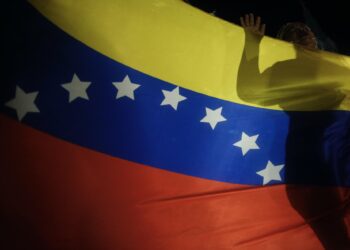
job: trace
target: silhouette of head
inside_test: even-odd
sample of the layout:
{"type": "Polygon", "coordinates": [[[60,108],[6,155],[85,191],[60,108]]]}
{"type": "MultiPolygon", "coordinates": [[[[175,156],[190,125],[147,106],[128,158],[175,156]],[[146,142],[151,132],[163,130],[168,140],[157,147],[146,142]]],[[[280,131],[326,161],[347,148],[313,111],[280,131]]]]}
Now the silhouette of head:
{"type": "Polygon", "coordinates": [[[300,22],[290,22],[281,27],[277,35],[277,38],[302,46],[309,49],[317,49],[317,41],[316,37],[309,27],[305,24],[300,22]]]}

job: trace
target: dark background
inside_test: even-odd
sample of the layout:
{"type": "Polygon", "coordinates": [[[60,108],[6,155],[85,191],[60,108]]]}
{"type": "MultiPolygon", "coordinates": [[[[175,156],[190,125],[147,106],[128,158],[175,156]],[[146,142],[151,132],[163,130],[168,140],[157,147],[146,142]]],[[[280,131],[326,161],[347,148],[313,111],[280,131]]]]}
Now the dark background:
{"type": "MultiPolygon", "coordinates": [[[[275,37],[278,30],[285,22],[298,21],[307,23],[312,29],[317,36],[322,48],[323,49],[347,55],[350,55],[350,10],[349,3],[345,0],[281,0],[279,1],[265,0],[183,0],[204,11],[209,12],[215,11],[215,15],[228,21],[234,23],[239,24],[239,17],[247,13],[253,13],[261,16],[263,21],[267,26],[266,35],[275,37]]],[[[4,25],[14,22],[18,19],[26,18],[22,15],[15,11],[19,4],[26,0],[13,0],[2,3],[2,12],[0,16],[0,26],[2,31],[4,25]]]]}
{"type": "Polygon", "coordinates": [[[317,36],[321,49],[336,52],[341,54],[350,55],[350,40],[349,35],[350,29],[349,25],[350,21],[350,9],[348,1],[335,0],[331,1],[327,0],[283,0],[279,1],[235,0],[187,0],[188,3],[199,8],[207,12],[211,12],[215,11],[216,16],[233,23],[239,24],[239,17],[247,13],[253,13],[261,16],[264,23],[266,23],[266,35],[275,37],[280,27],[287,22],[299,21],[308,24],[317,36]]]}

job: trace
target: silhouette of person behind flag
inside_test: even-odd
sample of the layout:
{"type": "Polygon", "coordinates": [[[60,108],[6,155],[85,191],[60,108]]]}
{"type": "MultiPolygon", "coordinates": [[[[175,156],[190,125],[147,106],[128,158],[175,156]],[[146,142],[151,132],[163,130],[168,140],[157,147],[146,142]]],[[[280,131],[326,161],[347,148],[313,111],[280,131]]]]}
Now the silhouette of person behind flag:
{"type": "Polygon", "coordinates": [[[285,24],[278,33],[278,38],[294,44],[296,53],[296,58],[276,63],[262,72],[259,71],[259,46],[265,31],[265,24],[261,24],[261,18],[250,14],[240,18],[241,23],[245,32],[245,43],[237,79],[237,93],[242,100],[263,106],[278,105],[289,116],[289,127],[286,141],[285,172],[286,191],[289,200],[294,209],[299,213],[312,229],[325,249],[350,249],[347,227],[344,221],[344,214],[349,200],[346,193],[339,192],[338,186],[344,185],[345,179],[349,176],[349,139],[350,115],[345,112],[333,110],[341,105],[348,103],[348,96],[337,82],[336,77],[327,79],[327,82],[311,84],[316,78],[319,71],[326,68],[328,72],[337,72],[341,75],[349,77],[350,73],[348,69],[327,61],[319,61],[316,37],[307,25],[297,22],[285,24]],[[320,112],[306,112],[324,110],[320,112]]]}

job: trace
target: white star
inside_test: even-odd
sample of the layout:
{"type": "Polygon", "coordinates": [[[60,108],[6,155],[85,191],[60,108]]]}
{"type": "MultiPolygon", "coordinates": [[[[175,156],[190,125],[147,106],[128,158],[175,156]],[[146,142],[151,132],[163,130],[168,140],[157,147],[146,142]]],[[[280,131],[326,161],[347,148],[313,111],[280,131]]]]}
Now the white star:
{"type": "Polygon", "coordinates": [[[226,118],[221,115],[222,109],[222,107],[215,109],[217,110],[213,110],[211,109],[206,107],[206,116],[199,122],[205,122],[209,123],[212,129],[214,130],[218,122],[226,121],[226,118]]]}
{"type": "Polygon", "coordinates": [[[256,143],[256,141],[259,135],[258,134],[253,136],[249,136],[244,132],[242,132],[241,140],[233,144],[233,145],[241,148],[243,156],[250,150],[255,149],[259,149],[259,147],[256,143]]]}
{"type": "Polygon", "coordinates": [[[6,103],[5,105],[14,109],[15,109],[19,120],[23,119],[27,113],[32,112],[40,112],[34,102],[39,92],[37,92],[25,93],[21,88],[17,86],[16,91],[15,98],[6,103]]]}
{"type": "Polygon", "coordinates": [[[187,98],[179,94],[179,87],[177,87],[171,91],[163,90],[162,91],[164,95],[164,99],[161,104],[161,106],[166,105],[170,105],[175,109],[173,110],[177,110],[178,103],[182,101],[187,99],[187,98]]]}
{"type": "Polygon", "coordinates": [[[280,174],[280,172],[284,166],[285,165],[273,165],[269,160],[266,167],[266,168],[260,171],[256,172],[259,175],[263,177],[263,185],[265,185],[268,183],[273,180],[280,181],[282,180],[280,174]]]}
{"type": "Polygon", "coordinates": [[[128,75],[126,75],[122,82],[113,82],[113,84],[117,89],[118,90],[117,94],[116,99],[118,99],[125,96],[130,98],[130,99],[134,100],[134,92],[138,87],[139,89],[140,85],[131,82],[128,75]]]}
{"type": "Polygon", "coordinates": [[[89,98],[86,92],[88,87],[90,86],[91,82],[86,82],[80,81],[80,80],[76,74],[74,74],[71,82],[69,83],[62,84],[61,86],[69,92],[69,102],[71,102],[80,97],[81,98],[88,100],[89,100],[89,98]]]}

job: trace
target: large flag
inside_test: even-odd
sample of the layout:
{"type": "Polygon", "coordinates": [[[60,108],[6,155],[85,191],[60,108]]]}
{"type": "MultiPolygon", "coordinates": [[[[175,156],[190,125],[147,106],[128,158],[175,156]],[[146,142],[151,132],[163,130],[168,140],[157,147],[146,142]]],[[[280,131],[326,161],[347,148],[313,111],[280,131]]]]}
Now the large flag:
{"type": "Polygon", "coordinates": [[[288,249],[349,249],[348,214],[350,175],[350,58],[321,51],[310,51],[267,37],[260,38],[247,33],[241,28],[200,11],[179,0],[31,0],[10,5],[2,37],[2,64],[0,100],[0,165],[1,249],[288,249]]]}

